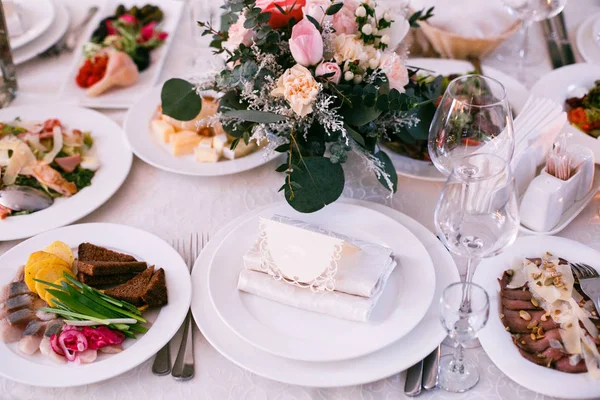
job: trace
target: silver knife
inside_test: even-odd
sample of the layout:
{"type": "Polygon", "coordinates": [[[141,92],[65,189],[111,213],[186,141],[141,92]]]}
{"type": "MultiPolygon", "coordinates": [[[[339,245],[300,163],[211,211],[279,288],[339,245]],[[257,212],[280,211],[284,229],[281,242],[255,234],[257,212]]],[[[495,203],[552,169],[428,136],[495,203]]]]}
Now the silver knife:
{"type": "Polygon", "coordinates": [[[553,69],[559,68],[564,65],[561,49],[558,44],[558,38],[553,26],[550,20],[547,19],[542,21],[542,26],[547,44],[548,53],[550,57],[553,69]]]}
{"type": "Polygon", "coordinates": [[[407,396],[412,397],[417,396],[421,393],[423,373],[423,360],[419,361],[419,362],[408,369],[405,383],[404,392],[407,396]]]}
{"type": "Polygon", "coordinates": [[[441,346],[439,345],[436,349],[425,358],[423,362],[423,370],[422,387],[427,390],[431,390],[437,387],[438,381],[438,371],[439,361],[441,354],[441,346]]]}
{"type": "Polygon", "coordinates": [[[555,23],[560,41],[563,59],[564,65],[574,64],[576,61],[573,52],[572,47],[568,38],[568,33],[566,25],[565,19],[563,11],[553,18],[555,23]]]}

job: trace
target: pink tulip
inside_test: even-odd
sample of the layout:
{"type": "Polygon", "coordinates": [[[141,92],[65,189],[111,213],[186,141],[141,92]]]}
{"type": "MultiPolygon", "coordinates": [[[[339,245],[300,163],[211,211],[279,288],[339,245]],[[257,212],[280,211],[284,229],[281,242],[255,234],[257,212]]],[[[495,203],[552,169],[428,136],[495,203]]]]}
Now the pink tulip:
{"type": "Polygon", "coordinates": [[[119,17],[119,20],[124,22],[127,24],[134,24],[138,21],[137,20],[133,15],[129,14],[124,14],[119,17]]]}
{"type": "Polygon", "coordinates": [[[331,62],[325,62],[318,65],[315,71],[315,75],[320,76],[332,73],[335,74],[327,78],[327,80],[336,84],[340,82],[341,76],[341,69],[337,63],[331,62]]]}
{"type": "Polygon", "coordinates": [[[142,28],[140,32],[142,40],[145,41],[150,40],[154,35],[155,28],[157,24],[155,21],[149,23],[143,27],[142,28]]]}
{"type": "Polygon", "coordinates": [[[303,66],[307,66],[314,65],[320,62],[323,56],[323,40],[321,35],[317,28],[307,19],[303,19],[292,28],[292,34],[289,41],[290,49],[293,57],[297,63],[303,66]]]}

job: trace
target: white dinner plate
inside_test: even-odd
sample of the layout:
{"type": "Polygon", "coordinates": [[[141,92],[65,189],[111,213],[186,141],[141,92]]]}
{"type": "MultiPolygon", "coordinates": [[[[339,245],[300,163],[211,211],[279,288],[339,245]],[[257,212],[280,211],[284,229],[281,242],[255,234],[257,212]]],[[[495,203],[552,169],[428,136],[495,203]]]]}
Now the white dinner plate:
{"type": "MultiPolygon", "coordinates": [[[[600,65],[585,63],[578,63],[559,68],[541,77],[530,90],[532,95],[547,97],[564,106],[566,98],[575,96],[579,97],[593,87],[595,81],[600,79],[600,65]]],[[[579,144],[585,146],[594,152],[595,162],[600,164],[600,140],[594,138],[584,133],[574,126],[567,122],[562,131],[573,133],[568,143],[579,144]]]]}
{"type": "Polygon", "coordinates": [[[172,155],[167,144],[161,143],[150,130],[150,122],[156,113],[157,107],[161,102],[160,97],[162,85],[154,87],[143,96],[129,110],[126,116],[124,124],[125,133],[133,151],[140,159],[157,168],[182,175],[203,176],[218,176],[239,173],[265,164],[282,154],[274,152],[268,154],[263,150],[258,150],[244,157],[233,160],[224,160],[214,163],[200,163],[195,161],[193,154],[176,157],[172,155]]]}
{"type": "Polygon", "coordinates": [[[64,5],[60,4],[54,4],[56,13],[54,21],[43,34],[35,40],[22,46],[17,49],[12,50],[13,56],[13,62],[18,65],[34,58],[51,47],[61,39],[69,27],[70,23],[70,16],[68,11],[64,5]]]}
{"type": "MultiPolygon", "coordinates": [[[[91,108],[126,109],[132,105],[150,88],[156,84],[172,43],[175,37],[182,11],[185,2],[178,0],[163,0],[154,3],[160,7],[164,14],[164,18],[159,27],[164,31],[168,33],[168,37],[162,46],[151,52],[151,64],[147,69],[140,73],[138,81],[129,87],[121,88],[114,88],[96,97],[90,97],[86,95],[86,90],[79,87],[76,83],[75,79],[80,68],[84,61],[82,46],[75,53],[73,63],[60,91],[60,100],[91,108]]],[[[98,27],[101,20],[113,14],[117,6],[122,4],[127,7],[147,5],[148,0],[105,0],[100,10],[89,24],[88,29],[84,34],[84,38],[90,38],[94,30],[98,27]]]]}
{"type": "Polygon", "coordinates": [[[58,364],[45,357],[38,352],[31,356],[24,356],[17,350],[17,343],[9,344],[0,343],[0,375],[15,381],[30,385],[46,387],[68,387],[85,385],[105,380],[119,375],[139,365],[151,357],[167,343],[175,334],[186,316],[191,300],[191,283],[188,268],[179,254],[163,240],[147,232],[123,225],[98,223],[69,226],[40,234],[17,245],[0,257],[0,285],[4,285],[13,279],[19,266],[25,264],[31,252],[41,250],[54,241],[59,240],[65,242],[75,250],[80,243],[88,242],[132,255],[138,259],[164,269],[169,297],[168,304],[157,310],[151,310],[143,315],[152,323],[146,334],[138,336],[137,340],[127,339],[124,343],[124,351],[118,354],[99,354],[98,360],[92,364],[76,365],[72,363],[58,364]]]}
{"type": "MultiPolygon", "coordinates": [[[[442,182],[446,181],[447,177],[437,170],[437,168],[430,162],[410,158],[396,153],[386,148],[386,152],[390,157],[398,174],[420,180],[442,182]]],[[[418,67],[432,71],[433,74],[440,74],[444,75],[455,74],[465,74],[473,70],[473,65],[465,61],[447,59],[425,58],[415,58],[406,60],[407,65],[411,67],[418,67]]],[[[488,66],[484,66],[485,75],[495,79],[502,83],[506,89],[509,103],[517,114],[521,111],[529,95],[528,89],[515,79],[498,70],[488,66]]]]}
{"type": "Polygon", "coordinates": [[[0,241],[20,239],[35,235],[45,231],[69,224],[87,215],[111,198],[125,180],[131,167],[133,156],[120,127],[113,121],[104,115],[92,110],[72,106],[43,103],[43,105],[30,105],[5,108],[0,110],[0,121],[10,122],[19,116],[22,120],[41,121],[53,118],[57,118],[70,129],[78,129],[82,131],[90,131],[94,140],[93,148],[96,153],[100,166],[92,180],[91,185],[83,189],[69,198],[57,198],[51,207],[28,215],[10,216],[0,222],[0,241]]]}
{"type": "MultiPolygon", "coordinates": [[[[207,245],[196,262],[192,277],[194,290],[192,304],[194,318],[204,336],[217,351],[236,364],[258,375],[281,382],[297,385],[316,387],[337,387],[355,385],[371,382],[385,378],[406,369],[422,359],[434,349],[447,335],[440,323],[439,305],[437,301],[432,302],[423,320],[407,335],[389,346],[374,353],[351,360],[315,363],[288,359],[272,355],[251,345],[231,331],[220,318],[210,299],[208,291],[208,266],[220,243],[239,225],[248,219],[252,219],[271,206],[268,206],[236,219],[223,228],[207,245]]],[[[446,286],[459,280],[457,268],[450,254],[432,233],[418,222],[403,214],[385,206],[370,202],[346,199],[342,202],[367,207],[393,218],[412,232],[423,244],[427,249],[434,265],[436,284],[434,299],[438,299],[446,286]]]]}
{"type": "Polygon", "coordinates": [[[576,44],[579,51],[584,60],[590,63],[600,64],[600,44],[596,38],[596,35],[600,34],[596,29],[600,29],[600,13],[596,13],[596,14],[589,16],[579,27],[577,31],[576,44]]]}
{"type": "Polygon", "coordinates": [[[210,297],[216,310],[226,324],[243,339],[260,349],[278,356],[303,361],[335,361],[359,357],[376,351],[389,345],[409,333],[423,318],[432,302],[435,289],[435,273],[430,256],[424,246],[414,234],[397,221],[381,213],[363,206],[341,203],[333,203],[321,211],[310,214],[300,214],[286,204],[275,205],[240,224],[221,242],[210,261],[208,286],[210,297]],[[237,290],[238,275],[244,268],[242,257],[259,236],[259,216],[269,218],[274,215],[282,215],[324,228],[330,231],[384,246],[393,250],[393,255],[398,264],[390,276],[381,297],[372,314],[369,322],[358,322],[345,320],[289,306],[237,290]]]}
{"type": "Polygon", "coordinates": [[[13,50],[21,47],[29,43],[38,38],[47,31],[50,26],[59,21],[55,21],[55,4],[50,0],[28,0],[15,2],[21,17],[21,22],[24,28],[24,32],[19,35],[9,37],[10,45],[13,50]]]}
{"type": "Polygon", "coordinates": [[[555,255],[574,262],[582,262],[598,268],[600,264],[600,253],[580,243],[560,237],[519,237],[516,242],[501,254],[493,258],[483,260],[478,267],[473,280],[482,286],[488,293],[490,297],[490,315],[487,325],[479,332],[479,339],[483,348],[496,366],[511,379],[524,387],[542,394],[559,398],[578,399],[600,398],[600,382],[591,378],[587,374],[571,374],[558,371],[537,365],[523,358],[512,340],[510,333],[506,332],[499,316],[500,311],[499,288],[498,280],[502,275],[504,271],[512,267],[514,260],[520,261],[526,257],[539,257],[547,251],[555,255]]]}

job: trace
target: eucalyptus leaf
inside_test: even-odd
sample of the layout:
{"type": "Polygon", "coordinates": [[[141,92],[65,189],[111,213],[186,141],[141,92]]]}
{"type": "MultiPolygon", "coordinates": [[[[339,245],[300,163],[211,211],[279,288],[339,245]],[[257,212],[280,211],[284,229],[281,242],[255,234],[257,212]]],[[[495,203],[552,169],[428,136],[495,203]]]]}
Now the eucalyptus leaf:
{"type": "MultiPolygon", "coordinates": [[[[398,179],[396,171],[394,166],[389,156],[385,152],[381,150],[374,154],[384,165],[384,170],[389,176],[389,178],[393,186],[393,192],[395,193],[397,190],[398,179]]],[[[388,184],[382,175],[378,179],[381,184],[389,190],[388,184]]]]}
{"type": "Polygon", "coordinates": [[[343,6],[343,2],[339,2],[341,3],[337,3],[333,4],[327,8],[326,13],[328,15],[333,15],[340,11],[343,6]]]}
{"type": "Polygon", "coordinates": [[[345,183],[345,179],[343,169],[341,165],[331,163],[329,159],[324,157],[306,157],[300,163],[303,167],[296,167],[288,177],[294,183],[291,188],[287,185],[285,191],[285,196],[288,203],[296,210],[303,213],[311,213],[319,210],[338,199],[342,193],[345,183]]]}
{"type": "Polygon", "coordinates": [[[200,113],[202,106],[202,100],[200,96],[196,91],[194,85],[182,79],[176,78],[172,78],[164,83],[161,92],[162,113],[180,121],[188,121],[192,120],[200,113]]]}
{"type": "Polygon", "coordinates": [[[362,146],[364,147],[365,145],[365,141],[362,135],[351,127],[346,124],[345,123],[345,128],[349,135],[358,143],[362,146]]]}

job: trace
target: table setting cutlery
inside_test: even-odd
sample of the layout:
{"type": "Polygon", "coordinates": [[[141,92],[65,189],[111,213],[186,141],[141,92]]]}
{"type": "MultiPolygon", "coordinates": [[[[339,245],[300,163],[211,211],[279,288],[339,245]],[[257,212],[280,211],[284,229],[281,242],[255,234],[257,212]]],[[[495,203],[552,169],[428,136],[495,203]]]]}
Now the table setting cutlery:
{"type": "Polygon", "coordinates": [[[99,7],[95,6],[89,8],[83,20],[73,27],[68,29],[56,44],[39,55],[42,57],[54,57],[66,52],[70,53],[74,51],[78,42],[81,38],[81,35],[89,23],[99,10],[99,7]]]}
{"type": "Polygon", "coordinates": [[[564,13],[562,12],[552,18],[546,19],[541,22],[545,37],[552,65],[554,69],[567,65],[575,63],[575,59],[569,39],[565,21],[564,13]]]}
{"type": "Polygon", "coordinates": [[[422,389],[428,390],[432,390],[436,388],[438,384],[439,361],[441,356],[441,344],[435,350],[430,353],[427,357],[408,369],[407,371],[404,392],[407,396],[412,397],[418,396],[421,392],[422,389]]]}
{"type": "Polygon", "coordinates": [[[600,276],[596,269],[584,263],[569,263],[575,276],[579,281],[582,290],[594,303],[597,309],[600,309],[600,276]]]}

